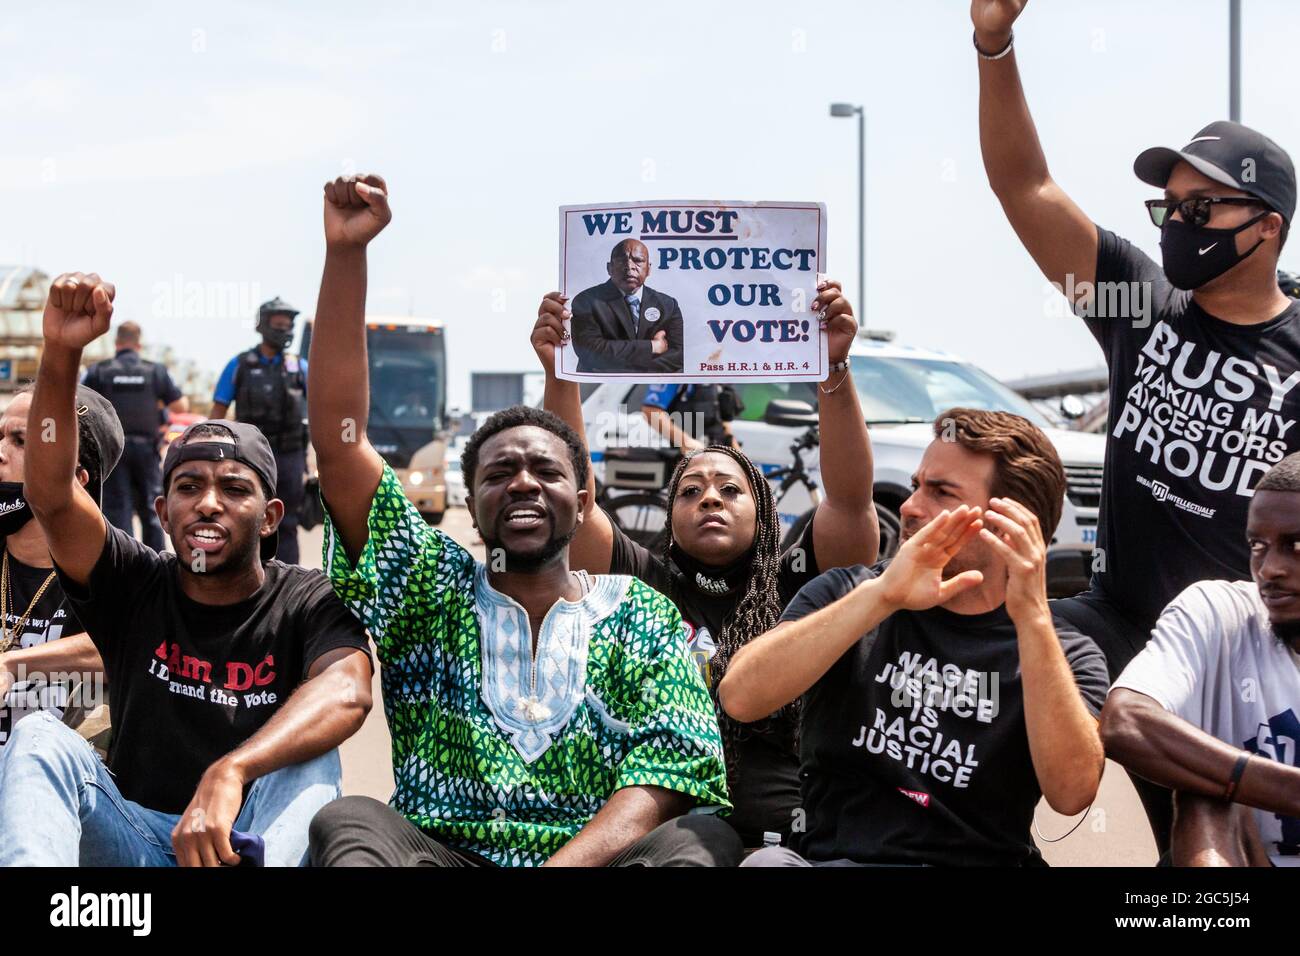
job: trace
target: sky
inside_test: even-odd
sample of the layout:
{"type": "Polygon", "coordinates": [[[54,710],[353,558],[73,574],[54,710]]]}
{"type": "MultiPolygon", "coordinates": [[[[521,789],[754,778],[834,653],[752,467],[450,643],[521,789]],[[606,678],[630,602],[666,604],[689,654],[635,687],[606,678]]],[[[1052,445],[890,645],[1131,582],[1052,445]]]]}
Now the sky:
{"type": "MultiPolygon", "coordinates": [[[[340,173],[377,172],[388,179],[395,219],[370,248],[369,313],[427,316],[447,323],[450,406],[468,405],[470,371],[532,371],[538,367],[527,340],[541,295],[557,286],[558,206],[567,203],[673,199],[821,201],[828,205],[828,267],[857,305],[857,122],[827,115],[834,100],[864,104],[867,118],[867,322],[909,345],[948,350],[1005,379],[1096,366],[1102,355],[1080,322],[1065,313],[1007,224],[986,182],[977,144],[977,67],[964,0],[746,2],[660,0],[639,5],[553,0],[459,3],[28,3],[0,0],[0,264],[32,265],[48,273],[95,270],[118,286],[116,319],[135,318],[148,338],[217,371],[232,354],[253,344],[256,304],[278,294],[311,315],[323,260],[321,185],[340,173]]],[[[1052,174],[1092,218],[1158,256],[1157,233],[1141,204],[1156,193],[1132,176],[1132,159],[1147,145],[1183,145],[1202,125],[1227,116],[1227,0],[1031,0],[1016,27],[1016,57],[1052,174]]],[[[1300,8],[1287,0],[1243,0],[1243,119],[1290,150],[1300,149],[1300,111],[1291,78],[1300,8]]],[[[1283,252],[1282,267],[1300,270],[1300,246],[1283,252]]]]}

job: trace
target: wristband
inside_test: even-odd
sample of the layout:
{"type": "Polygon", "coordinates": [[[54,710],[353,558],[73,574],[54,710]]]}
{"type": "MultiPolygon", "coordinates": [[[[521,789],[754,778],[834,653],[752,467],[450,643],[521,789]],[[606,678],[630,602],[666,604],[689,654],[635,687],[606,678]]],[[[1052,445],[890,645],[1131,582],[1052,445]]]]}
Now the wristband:
{"type": "Polygon", "coordinates": [[[850,357],[846,357],[843,361],[830,364],[827,370],[829,375],[838,372],[845,371],[850,367],[851,361],[850,357]]]}
{"type": "Polygon", "coordinates": [[[1232,802],[1240,781],[1244,773],[1246,766],[1253,754],[1248,751],[1243,751],[1236,761],[1224,793],[1223,798],[1226,802],[1232,802]]]}
{"type": "Polygon", "coordinates": [[[985,60],[998,60],[1004,57],[1010,53],[1012,49],[1014,41],[1014,32],[1011,30],[1007,43],[999,52],[992,54],[987,53],[979,46],[977,38],[977,32],[973,34],[973,43],[978,55],[985,60]]]}

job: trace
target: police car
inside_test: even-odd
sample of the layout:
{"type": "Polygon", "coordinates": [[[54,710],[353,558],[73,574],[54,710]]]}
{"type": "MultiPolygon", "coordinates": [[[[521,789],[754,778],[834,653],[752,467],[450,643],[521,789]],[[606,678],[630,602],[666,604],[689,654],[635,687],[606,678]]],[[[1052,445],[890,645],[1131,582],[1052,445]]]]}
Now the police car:
{"type": "MultiPolygon", "coordinates": [[[[1048,569],[1049,591],[1053,597],[1073,594],[1087,587],[1095,544],[1105,445],[1104,436],[1058,428],[1026,400],[977,367],[953,355],[860,337],[851,349],[851,374],[870,429],[875,468],[873,495],[879,509],[896,519],[900,505],[910,494],[911,478],[927,445],[933,440],[932,422],[941,410],[958,406],[1015,412],[1037,424],[1051,438],[1065,466],[1068,488],[1061,521],[1049,547],[1048,569]]],[[[647,386],[604,382],[587,393],[582,407],[596,480],[604,482],[603,453],[607,447],[660,447],[666,443],[639,412],[647,386]]],[[[745,406],[740,418],[731,422],[731,430],[751,458],[768,474],[793,462],[790,447],[801,429],[767,423],[764,416],[772,400],[803,401],[815,411],[818,394],[815,383],[737,384],[736,389],[745,406]]],[[[805,489],[796,485],[778,504],[782,522],[789,528],[812,506],[805,489]]],[[[814,480],[820,484],[818,453],[816,448],[803,456],[814,480]]]]}

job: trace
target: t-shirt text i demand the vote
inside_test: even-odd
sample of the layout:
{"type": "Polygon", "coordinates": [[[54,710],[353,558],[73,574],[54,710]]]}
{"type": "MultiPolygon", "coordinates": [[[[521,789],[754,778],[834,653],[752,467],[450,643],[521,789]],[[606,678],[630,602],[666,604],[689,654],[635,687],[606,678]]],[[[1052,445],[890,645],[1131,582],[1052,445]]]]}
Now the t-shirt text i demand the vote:
{"type": "Polygon", "coordinates": [[[199,604],[182,593],[176,554],[155,552],[121,530],[109,526],[103,551],[86,588],[60,574],[61,583],[103,659],[113,730],[107,763],[123,796],[146,807],[169,813],[183,813],[206,769],[261,728],[305,678],[316,658],[339,647],[370,651],[364,628],[334,593],[324,574],[275,561],[266,562],[262,588],[246,599],[230,605],[199,604]]]}
{"type": "Polygon", "coordinates": [[[1098,229],[1097,291],[1084,319],[1106,355],[1110,378],[1108,435],[1095,567],[1097,581],[1136,623],[1149,628],[1169,601],[1197,580],[1250,578],[1244,519],[1254,487],[1267,470],[1300,446],[1300,301],[1265,323],[1241,326],[1210,315],[1188,293],[1171,287],[1160,266],[1129,242],[1104,229],[1098,229]]]}

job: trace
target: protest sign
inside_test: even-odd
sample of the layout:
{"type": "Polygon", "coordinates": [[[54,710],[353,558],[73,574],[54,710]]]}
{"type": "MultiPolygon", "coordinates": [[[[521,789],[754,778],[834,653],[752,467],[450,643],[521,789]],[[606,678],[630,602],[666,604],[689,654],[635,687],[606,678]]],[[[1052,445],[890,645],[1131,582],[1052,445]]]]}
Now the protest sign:
{"type": "Polygon", "coordinates": [[[828,340],[811,308],[825,257],[826,213],[820,203],[667,201],[563,206],[560,210],[560,290],[569,297],[570,338],[557,353],[557,375],[566,380],[695,383],[825,380],[828,340]]]}

